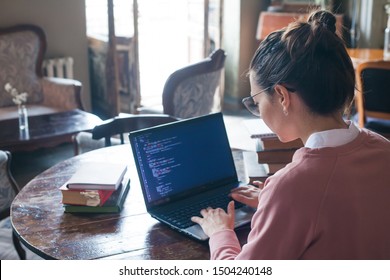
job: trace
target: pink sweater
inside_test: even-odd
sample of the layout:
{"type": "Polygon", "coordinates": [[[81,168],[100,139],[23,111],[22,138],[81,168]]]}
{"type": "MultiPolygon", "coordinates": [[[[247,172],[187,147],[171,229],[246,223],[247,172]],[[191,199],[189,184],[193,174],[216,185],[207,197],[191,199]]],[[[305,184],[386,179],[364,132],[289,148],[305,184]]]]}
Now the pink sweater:
{"type": "Polygon", "coordinates": [[[234,231],[227,230],[218,232],[211,236],[210,242],[211,259],[390,259],[390,142],[373,133],[363,130],[352,142],[338,147],[317,149],[301,148],[295,154],[292,162],[267,180],[264,188],[260,195],[258,208],[253,218],[247,244],[241,248],[234,231]]]}

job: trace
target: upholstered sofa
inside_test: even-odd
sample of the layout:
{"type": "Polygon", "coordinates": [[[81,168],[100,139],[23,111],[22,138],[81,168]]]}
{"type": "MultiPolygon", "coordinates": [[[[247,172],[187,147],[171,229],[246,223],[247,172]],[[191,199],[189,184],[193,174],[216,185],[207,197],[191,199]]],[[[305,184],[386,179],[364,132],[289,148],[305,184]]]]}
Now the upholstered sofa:
{"type": "Polygon", "coordinates": [[[42,63],[46,49],[46,39],[44,31],[40,27],[33,25],[20,25],[4,28],[0,28],[0,121],[13,118],[17,118],[17,105],[13,102],[11,94],[4,89],[7,82],[20,92],[28,93],[26,104],[29,116],[48,114],[75,109],[77,108],[82,109],[81,94],[82,84],[78,81],[72,79],[54,78],[43,77],[42,63]]]}

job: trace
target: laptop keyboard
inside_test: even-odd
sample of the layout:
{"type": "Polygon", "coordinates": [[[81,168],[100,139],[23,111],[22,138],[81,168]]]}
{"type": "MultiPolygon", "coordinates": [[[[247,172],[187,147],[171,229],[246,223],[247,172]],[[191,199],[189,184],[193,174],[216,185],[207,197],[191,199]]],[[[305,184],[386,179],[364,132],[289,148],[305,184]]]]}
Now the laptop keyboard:
{"type": "MultiPolygon", "coordinates": [[[[159,215],[173,225],[179,228],[186,228],[196,224],[191,221],[191,216],[200,216],[200,210],[208,207],[217,208],[221,208],[225,210],[228,204],[232,199],[228,195],[230,191],[228,191],[216,194],[216,195],[208,197],[202,201],[193,201],[196,203],[193,203],[186,201],[186,204],[181,207],[176,208],[168,209],[159,215]]],[[[242,207],[244,204],[235,201],[235,209],[242,207]]]]}

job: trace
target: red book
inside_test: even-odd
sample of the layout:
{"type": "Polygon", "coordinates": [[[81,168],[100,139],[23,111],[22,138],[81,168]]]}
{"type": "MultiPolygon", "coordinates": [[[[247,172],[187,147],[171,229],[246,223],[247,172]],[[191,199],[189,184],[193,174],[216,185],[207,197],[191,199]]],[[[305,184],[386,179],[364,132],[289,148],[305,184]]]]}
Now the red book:
{"type": "Polygon", "coordinates": [[[62,203],[72,205],[95,206],[102,206],[108,199],[112,194],[115,190],[88,190],[90,189],[85,190],[71,189],[67,188],[66,184],[62,186],[61,185],[60,190],[62,194],[62,203]]]}

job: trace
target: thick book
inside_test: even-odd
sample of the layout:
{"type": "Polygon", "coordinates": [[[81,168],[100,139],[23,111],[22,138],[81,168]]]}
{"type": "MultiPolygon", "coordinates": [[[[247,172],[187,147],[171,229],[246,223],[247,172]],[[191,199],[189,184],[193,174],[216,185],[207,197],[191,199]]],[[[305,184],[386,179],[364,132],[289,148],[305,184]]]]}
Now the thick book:
{"type": "Polygon", "coordinates": [[[118,188],[112,194],[106,202],[101,206],[92,206],[70,205],[64,204],[64,211],[67,213],[92,213],[96,214],[103,213],[118,213],[122,211],[126,198],[130,188],[130,179],[125,178],[118,188]]]}
{"type": "Polygon", "coordinates": [[[267,151],[265,150],[257,151],[258,158],[258,162],[261,163],[286,163],[286,164],[291,162],[296,149],[283,149],[279,150],[271,150],[267,151]]]}
{"type": "Polygon", "coordinates": [[[303,147],[303,142],[299,139],[287,142],[281,142],[278,137],[273,138],[269,137],[267,138],[258,138],[258,150],[270,150],[291,149],[297,149],[303,147]]]}
{"type": "Polygon", "coordinates": [[[249,133],[251,138],[262,138],[260,139],[267,138],[278,138],[276,134],[268,127],[262,119],[256,118],[258,119],[247,119],[243,121],[245,126],[249,133]]]}
{"type": "Polygon", "coordinates": [[[67,183],[67,187],[70,189],[79,189],[84,190],[88,189],[97,190],[116,190],[121,183],[127,169],[127,165],[118,163],[94,162],[86,162],[75,172],[67,183]]]}
{"type": "Polygon", "coordinates": [[[115,190],[79,190],[71,189],[67,188],[66,184],[62,186],[61,185],[60,190],[62,194],[62,203],[65,204],[75,205],[94,206],[102,206],[108,199],[112,194],[115,190]]]}
{"type": "Polygon", "coordinates": [[[268,175],[272,175],[276,173],[278,171],[284,168],[288,163],[265,163],[267,164],[263,164],[266,171],[268,175]]]}

